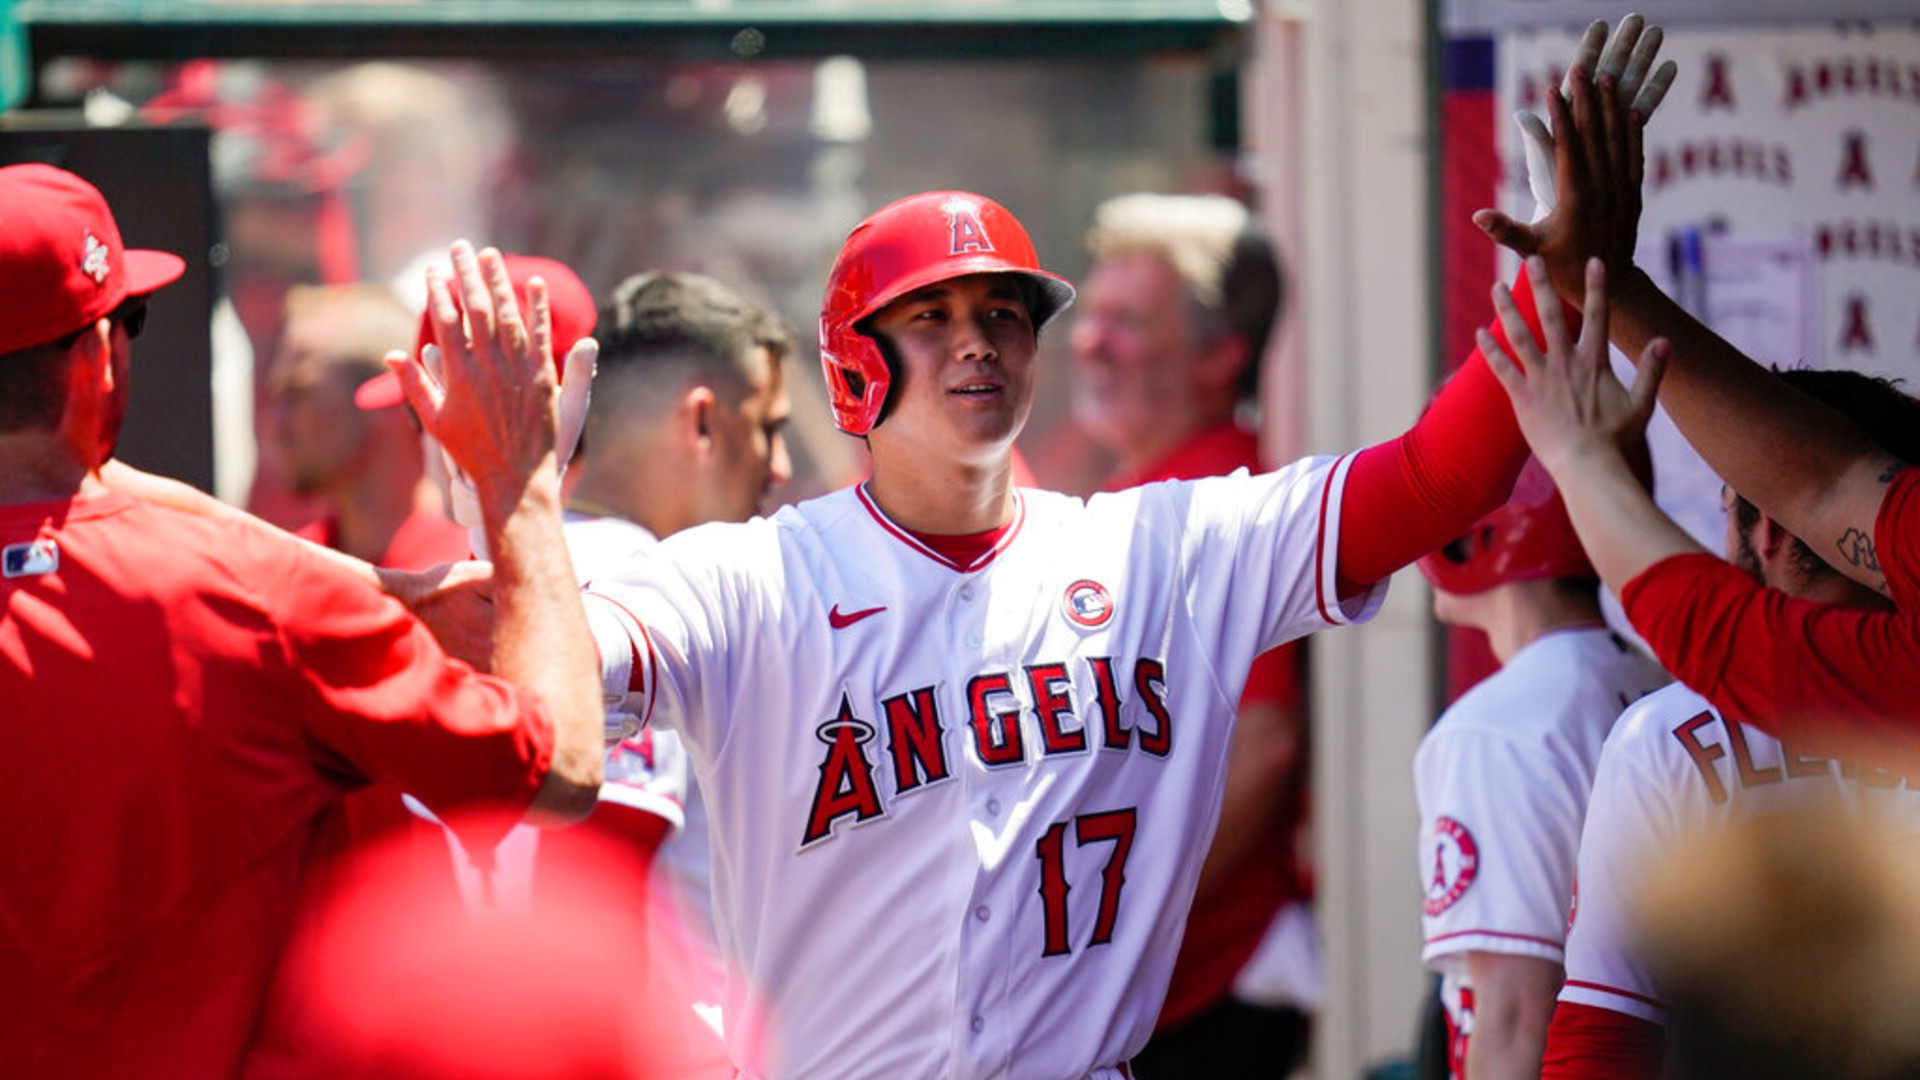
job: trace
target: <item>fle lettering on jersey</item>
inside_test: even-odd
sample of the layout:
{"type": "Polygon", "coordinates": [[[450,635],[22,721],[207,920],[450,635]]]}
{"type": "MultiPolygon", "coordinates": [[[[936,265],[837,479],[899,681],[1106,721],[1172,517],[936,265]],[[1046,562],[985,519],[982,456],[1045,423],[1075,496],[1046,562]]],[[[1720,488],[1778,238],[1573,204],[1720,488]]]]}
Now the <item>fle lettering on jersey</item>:
{"type": "MultiPolygon", "coordinates": [[[[1118,692],[1112,657],[1090,657],[1081,671],[1092,685],[1091,708],[1101,713],[1097,727],[1076,697],[1070,665],[1058,662],[1031,664],[1017,673],[1002,671],[981,673],[966,682],[966,728],[975,760],[988,769],[1022,766],[1028,762],[1031,729],[1036,760],[1089,752],[1092,746],[1123,753],[1135,748],[1152,757],[1166,759],[1172,748],[1172,721],[1166,701],[1168,677],[1163,661],[1143,657],[1133,664],[1132,697],[1124,700],[1118,692]],[[1125,706],[1136,703],[1141,722],[1129,723],[1125,706]]],[[[816,727],[816,739],[825,746],[812,804],[799,846],[804,850],[836,835],[836,823],[849,817],[856,824],[884,817],[888,811],[875,770],[890,770],[895,799],[948,779],[952,774],[946,735],[953,728],[942,720],[936,686],[925,686],[881,700],[876,714],[884,719],[885,743],[871,758],[866,748],[880,739],[881,727],[856,715],[850,692],[843,691],[837,714],[816,727]]]]}
{"type": "Polygon", "coordinates": [[[1428,917],[1438,916],[1454,905],[1474,882],[1478,866],[1477,844],[1467,827],[1450,817],[1441,816],[1434,823],[1432,873],[1426,889],[1423,910],[1428,917]]]}
{"type": "Polygon", "coordinates": [[[975,252],[991,252],[995,250],[979,218],[979,204],[969,200],[954,198],[943,204],[943,210],[949,215],[951,235],[950,255],[954,256],[975,252]]]}

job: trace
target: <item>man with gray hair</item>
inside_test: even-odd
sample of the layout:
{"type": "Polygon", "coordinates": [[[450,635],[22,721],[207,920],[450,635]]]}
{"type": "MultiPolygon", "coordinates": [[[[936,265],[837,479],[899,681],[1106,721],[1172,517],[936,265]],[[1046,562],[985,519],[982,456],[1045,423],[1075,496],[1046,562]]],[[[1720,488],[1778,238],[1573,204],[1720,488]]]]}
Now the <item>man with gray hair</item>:
{"type": "MultiPolygon", "coordinates": [[[[1099,207],[1086,243],[1093,258],[1072,332],[1075,419],[1081,428],[1115,457],[1118,471],[1104,485],[1109,491],[1149,482],[1264,470],[1254,431],[1240,421],[1256,405],[1260,362],[1283,300],[1283,276],[1270,244],[1244,206],[1225,196],[1136,194],[1111,199],[1099,207]]],[[[1304,1059],[1308,1024],[1305,1014],[1270,991],[1238,997],[1234,989],[1271,927],[1287,927],[1311,941],[1308,875],[1296,842],[1305,821],[1307,761],[1297,648],[1289,644],[1257,658],[1241,698],[1218,827],[1202,872],[1154,1039],[1132,1063],[1137,1077],[1283,1075],[1304,1059]]],[[[1312,974],[1296,971],[1294,980],[1312,986],[1312,974]]]]}

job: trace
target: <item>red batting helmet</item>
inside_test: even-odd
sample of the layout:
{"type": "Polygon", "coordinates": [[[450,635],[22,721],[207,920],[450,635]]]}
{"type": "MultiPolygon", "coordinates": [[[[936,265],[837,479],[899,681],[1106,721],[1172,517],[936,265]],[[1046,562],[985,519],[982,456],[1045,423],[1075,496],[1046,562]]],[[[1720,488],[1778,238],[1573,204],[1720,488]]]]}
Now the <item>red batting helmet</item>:
{"type": "Polygon", "coordinates": [[[1460,595],[1479,593],[1510,582],[1558,578],[1594,578],[1598,576],[1584,550],[1552,478],[1537,460],[1529,457],[1506,504],[1480,520],[1462,537],[1420,559],[1418,569],[1436,589],[1460,595]]]}
{"type": "Polygon", "coordinates": [[[1036,331],[1071,304],[1076,291],[1068,281],[1041,269],[1030,238],[1015,216],[993,200],[964,191],[937,191],[904,198],[876,211],[850,233],[831,271],[820,318],[820,357],[837,426],[851,435],[865,435],[878,423],[893,375],[876,341],[859,329],[861,323],[900,296],[944,280],[975,273],[998,272],[1018,274],[1035,287],[1031,314],[1036,331]]]}

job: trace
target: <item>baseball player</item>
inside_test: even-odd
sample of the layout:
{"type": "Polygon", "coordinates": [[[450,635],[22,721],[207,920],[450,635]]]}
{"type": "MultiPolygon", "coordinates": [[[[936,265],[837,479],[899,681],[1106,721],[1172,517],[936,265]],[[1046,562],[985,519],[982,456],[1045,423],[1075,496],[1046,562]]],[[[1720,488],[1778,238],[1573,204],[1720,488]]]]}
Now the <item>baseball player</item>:
{"type": "Polygon", "coordinates": [[[446,517],[440,492],[426,477],[417,426],[403,408],[364,411],[355,407],[356,390],[371,378],[394,379],[382,360],[388,351],[408,344],[417,322],[394,292],[380,285],[299,286],[288,294],[285,323],[271,375],[273,431],[294,493],[321,501],[325,514],[298,534],[380,566],[417,570],[467,558],[466,531],[446,517]]]}
{"type": "MultiPolygon", "coordinates": [[[[1544,1076],[1560,1078],[1659,1077],[1668,1016],[1659,984],[1637,947],[1633,906],[1649,867],[1683,838],[1772,814],[1793,814],[1822,803],[1837,803],[1908,834],[1920,833],[1920,792],[1889,770],[1809,754],[1802,745],[1780,740],[1716,708],[1696,692],[1678,684],[1645,698],[1622,715],[1602,754],[1579,854],[1579,903],[1567,943],[1566,980],[1553,1021],[1544,1076]]],[[[1726,557],[1734,568],[1794,598],[1868,609],[1885,604],[1875,592],[1830,568],[1799,538],[1729,489],[1726,557]]],[[[1848,371],[1787,371],[1779,376],[1785,384],[1860,424],[1867,436],[1902,458],[1920,451],[1920,405],[1883,381],[1848,371]]],[[[1799,973],[1781,968],[1780,979],[1799,979],[1799,973]]]]}
{"type": "Polygon", "coordinates": [[[607,693],[640,717],[680,734],[710,808],[717,932],[731,968],[744,974],[725,1001],[729,1050],[744,1076],[1117,1077],[1152,1029],[1214,819],[1236,704],[1253,657],[1302,633],[1366,619],[1380,604],[1386,575],[1458,533],[1501,502],[1526,455],[1484,365],[1472,360],[1406,436],[1355,454],[1305,460],[1270,474],[1156,484],[1084,500],[1009,485],[1009,452],[1031,406],[1037,333],[1073,299],[1072,285],[1040,268],[1026,232],[1006,209],[980,195],[948,191],[911,196],[877,211],[851,233],[830,275],[821,321],[822,360],[838,425],[870,444],[870,481],[741,525],[713,524],[681,531],[589,594],[607,693]],[[736,1018],[769,1022],[764,1050],[735,1040],[736,1018]]]}
{"type": "MultiPolygon", "coordinates": [[[[1283,277],[1271,246],[1240,202],[1223,196],[1142,194],[1113,198],[1099,206],[1086,243],[1093,258],[1071,333],[1075,423],[1118,460],[1119,470],[1101,485],[1108,492],[1157,481],[1263,471],[1256,433],[1235,422],[1242,405],[1257,405],[1260,362],[1282,301],[1283,277]]],[[[1154,1038],[1132,1064],[1142,1079],[1202,1073],[1223,1080],[1246,1071],[1261,1076],[1288,1073],[1306,1057],[1309,1018],[1291,1002],[1236,994],[1236,985],[1282,910],[1293,909],[1281,926],[1308,941],[1296,954],[1311,957],[1310,874],[1297,844],[1306,823],[1308,765],[1297,646],[1287,645],[1257,658],[1240,699],[1213,846],[1204,862],[1154,1038]]],[[[1295,984],[1313,985],[1318,971],[1284,971],[1295,984]]]]}
{"type": "MultiPolygon", "coordinates": [[[[0,699],[6,701],[5,757],[17,765],[0,795],[0,911],[0,1040],[9,1073],[25,1076],[235,1075],[254,1035],[264,991],[289,931],[323,815],[345,792],[375,779],[398,779],[441,808],[490,804],[516,812],[530,804],[576,818],[590,809],[601,774],[600,725],[587,634],[560,537],[554,461],[555,392],[543,360],[544,302],[537,297],[532,331],[515,315],[495,321],[471,250],[459,252],[484,316],[450,353],[445,384],[415,395],[425,424],[471,468],[497,555],[495,678],[448,660],[422,625],[319,549],[257,524],[189,516],[108,490],[99,478],[128,406],[131,342],[144,324],[149,295],[182,274],[183,260],[164,252],[126,251],[105,200],[79,176],[46,165],[0,168],[0,437],[0,699]]],[[[443,284],[435,310],[457,330],[443,284]]],[[[499,263],[489,257],[487,279],[499,285],[499,263]]]]}
{"type": "Polygon", "coordinates": [[[1441,995],[1448,1022],[1450,1071],[1455,1079],[1537,1075],[1563,972],[1565,927],[1586,803],[1602,742],[1622,707],[1667,681],[1663,671],[1607,628],[1598,603],[1597,581],[1549,475],[1532,460],[1524,468],[1508,503],[1447,546],[1419,561],[1419,569],[1435,589],[1434,613],[1443,623],[1485,631],[1501,668],[1455,701],[1422,740],[1413,766],[1420,817],[1418,871],[1424,887],[1422,961],[1442,974],[1441,995]]]}
{"type": "Polygon", "coordinates": [[[1841,418],[1788,389],[1672,302],[1632,263],[1642,175],[1641,117],[1578,78],[1570,82],[1571,103],[1555,95],[1549,102],[1556,130],[1581,134],[1560,140],[1556,155],[1560,206],[1534,226],[1522,226],[1491,210],[1475,220],[1504,245],[1540,255],[1563,297],[1579,292],[1583,261],[1602,259],[1615,289],[1614,343],[1630,355],[1652,355],[1630,402],[1609,374],[1562,383],[1550,362],[1546,383],[1507,378],[1522,416],[1538,415],[1528,437],[1557,480],[1595,566],[1661,664],[1723,709],[1826,755],[1868,754],[1920,768],[1920,513],[1920,476],[1841,418]],[[1702,550],[1652,503],[1610,446],[1610,429],[1651,405],[1654,388],[1676,424],[1718,474],[1842,573],[1895,599],[1899,612],[1841,611],[1783,600],[1702,550]],[[1550,397],[1547,387],[1579,392],[1579,397],[1550,397]],[[1579,405],[1579,413],[1551,407],[1556,400],[1579,405]]]}

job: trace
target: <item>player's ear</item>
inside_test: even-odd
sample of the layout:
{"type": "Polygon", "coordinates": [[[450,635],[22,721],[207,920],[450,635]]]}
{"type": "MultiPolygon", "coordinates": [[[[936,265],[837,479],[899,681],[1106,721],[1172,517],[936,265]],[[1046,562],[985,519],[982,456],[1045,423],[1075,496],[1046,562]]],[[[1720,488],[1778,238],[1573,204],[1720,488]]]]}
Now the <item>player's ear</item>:
{"type": "Polygon", "coordinates": [[[104,461],[111,453],[111,446],[100,446],[116,387],[125,374],[115,361],[111,320],[103,317],[79,336],[68,349],[67,394],[60,425],[69,442],[104,461]]]}
{"type": "Polygon", "coordinates": [[[713,429],[718,402],[712,387],[703,384],[690,387],[683,395],[678,412],[683,436],[690,447],[697,453],[705,454],[711,451],[713,443],[713,429]]]}
{"type": "Polygon", "coordinates": [[[1795,537],[1776,521],[1762,512],[1752,530],[1750,543],[1755,556],[1763,567],[1771,566],[1779,560],[1789,557],[1795,537]]]}

